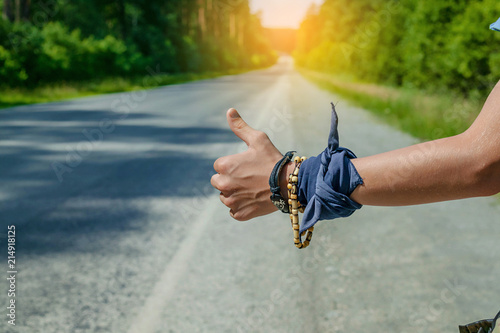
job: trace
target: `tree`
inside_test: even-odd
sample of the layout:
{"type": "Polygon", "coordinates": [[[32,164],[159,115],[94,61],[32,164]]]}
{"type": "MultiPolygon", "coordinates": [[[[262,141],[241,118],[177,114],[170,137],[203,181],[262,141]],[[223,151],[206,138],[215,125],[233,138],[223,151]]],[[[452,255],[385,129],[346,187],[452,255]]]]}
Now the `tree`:
{"type": "Polygon", "coordinates": [[[30,17],[31,0],[4,0],[3,7],[3,17],[11,22],[29,21],[30,17]]]}
{"type": "Polygon", "coordinates": [[[13,22],[15,18],[13,8],[13,0],[4,0],[3,12],[4,18],[10,21],[11,22],[13,22]]]}
{"type": "Polygon", "coordinates": [[[326,0],[319,10],[311,11],[304,20],[298,33],[298,44],[295,53],[296,63],[307,68],[339,74],[346,74],[360,80],[378,83],[386,83],[433,90],[453,90],[462,94],[468,94],[488,90],[495,83],[500,72],[498,64],[500,44],[500,37],[487,29],[489,24],[498,18],[500,3],[496,0],[482,0],[476,1],[466,0],[448,1],[422,0],[418,1],[406,0],[393,1],[373,0],[326,0]]]}

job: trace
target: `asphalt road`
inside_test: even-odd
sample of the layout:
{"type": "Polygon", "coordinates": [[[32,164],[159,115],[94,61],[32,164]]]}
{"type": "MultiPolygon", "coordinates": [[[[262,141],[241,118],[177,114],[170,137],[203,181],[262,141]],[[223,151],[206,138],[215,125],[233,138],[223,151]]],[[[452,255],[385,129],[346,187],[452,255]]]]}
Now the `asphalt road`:
{"type": "Polygon", "coordinates": [[[269,69],[140,92],[118,94],[0,110],[0,224],[3,277],[7,275],[7,225],[16,225],[16,327],[7,324],[9,281],[0,279],[2,332],[131,332],[458,332],[458,325],[493,316],[500,308],[500,237],[500,210],[497,199],[486,198],[402,208],[366,207],[348,219],[319,223],[309,249],[296,250],[288,217],[278,213],[245,223],[233,221],[209,183],[215,158],[245,149],[225,124],[225,110],[235,106],[250,125],[266,131],[282,152],[295,148],[303,155],[314,155],[325,149],[329,127],[330,100],[338,105],[341,144],[364,156],[413,144],[416,140],[391,128],[337,96],[319,89],[295,72],[289,58],[282,58],[277,65],[269,69]]]}

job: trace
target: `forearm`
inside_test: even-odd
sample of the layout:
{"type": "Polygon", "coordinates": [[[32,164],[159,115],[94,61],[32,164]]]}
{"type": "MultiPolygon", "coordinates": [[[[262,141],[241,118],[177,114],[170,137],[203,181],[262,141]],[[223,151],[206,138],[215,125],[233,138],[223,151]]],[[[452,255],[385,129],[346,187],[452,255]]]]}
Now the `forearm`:
{"type": "Polygon", "coordinates": [[[476,166],[469,150],[464,144],[464,136],[458,136],[429,142],[365,158],[356,159],[352,161],[365,183],[360,186],[352,193],[351,198],[361,204],[368,205],[393,206],[418,204],[463,198],[480,194],[476,182],[476,166]]]}
{"type": "MultiPolygon", "coordinates": [[[[337,116],[333,109],[331,128],[327,149],[320,154],[321,159],[308,159],[302,166],[299,176],[299,199],[311,215],[309,220],[312,224],[319,220],[346,216],[356,209],[359,204],[390,206],[419,204],[472,197],[491,195],[500,192],[500,84],[496,85],[473,125],[465,132],[457,136],[429,142],[369,157],[353,159],[352,154],[342,155],[347,150],[338,148],[337,116]],[[320,167],[314,163],[322,162],[320,167]]],[[[264,133],[254,130],[245,123],[233,108],[226,113],[229,126],[249,147],[246,152],[220,158],[213,164],[217,174],[212,177],[211,184],[220,191],[221,201],[230,208],[231,216],[239,220],[246,220],[276,211],[275,207],[269,199],[270,192],[267,180],[273,167],[282,156],[264,133]]],[[[283,197],[287,196],[287,176],[293,171],[293,164],[289,163],[282,171],[280,184],[283,197]]]]}
{"type": "Polygon", "coordinates": [[[418,204],[490,195],[500,192],[500,82],[493,90],[473,125],[464,133],[456,136],[429,142],[369,157],[357,159],[352,161],[365,183],[359,187],[351,194],[351,198],[361,204],[372,205],[392,206],[418,204]]]}
{"type": "Polygon", "coordinates": [[[352,161],[364,181],[351,195],[352,200],[367,205],[393,206],[419,204],[481,196],[492,195],[500,191],[500,150],[499,89],[498,84],[476,121],[469,130],[460,135],[452,137],[424,143],[377,155],[358,159],[352,161]]]}

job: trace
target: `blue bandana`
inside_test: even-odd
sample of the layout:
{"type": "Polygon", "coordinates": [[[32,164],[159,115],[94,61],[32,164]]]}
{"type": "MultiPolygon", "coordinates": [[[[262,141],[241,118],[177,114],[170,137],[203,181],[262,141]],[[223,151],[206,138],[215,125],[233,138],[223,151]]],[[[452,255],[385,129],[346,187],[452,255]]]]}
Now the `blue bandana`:
{"type": "Polygon", "coordinates": [[[490,27],[490,29],[496,31],[500,31],[500,17],[496,22],[491,24],[490,27]]]}
{"type": "Polygon", "coordinates": [[[339,146],[338,125],[338,118],[333,103],[332,105],[332,116],[330,133],[328,142],[328,146],[319,156],[310,158],[303,162],[299,172],[299,189],[298,198],[302,205],[307,205],[305,209],[300,232],[302,232],[313,226],[317,222],[321,220],[329,220],[342,217],[348,217],[363,206],[349,198],[350,195],[358,185],[363,184],[363,181],[351,161],[351,159],[356,158],[353,152],[345,148],[339,146]]]}

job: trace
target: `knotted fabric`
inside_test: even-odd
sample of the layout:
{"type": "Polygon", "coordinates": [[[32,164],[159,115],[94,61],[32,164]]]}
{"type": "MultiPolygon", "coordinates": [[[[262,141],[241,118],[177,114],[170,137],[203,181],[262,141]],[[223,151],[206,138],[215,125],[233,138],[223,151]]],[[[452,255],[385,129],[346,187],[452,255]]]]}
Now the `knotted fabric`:
{"type": "Polygon", "coordinates": [[[303,206],[306,206],[302,220],[300,231],[301,232],[313,226],[320,220],[328,220],[352,215],[357,210],[363,206],[349,198],[350,195],[358,185],[363,184],[363,181],[351,161],[351,159],[356,158],[355,154],[348,149],[339,146],[338,123],[338,119],[335,107],[332,102],[332,112],[331,125],[327,148],[320,155],[308,159],[302,163],[299,174],[299,188],[298,199],[303,206]]]}
{"type": "Polygon", "coordinates": [[[500,17],[496,22],[491,24],[490,27],[490,29],[496,31],[500,31],[500,17]]]}

